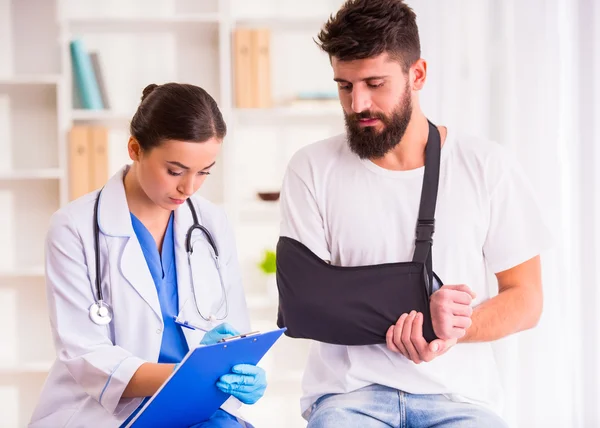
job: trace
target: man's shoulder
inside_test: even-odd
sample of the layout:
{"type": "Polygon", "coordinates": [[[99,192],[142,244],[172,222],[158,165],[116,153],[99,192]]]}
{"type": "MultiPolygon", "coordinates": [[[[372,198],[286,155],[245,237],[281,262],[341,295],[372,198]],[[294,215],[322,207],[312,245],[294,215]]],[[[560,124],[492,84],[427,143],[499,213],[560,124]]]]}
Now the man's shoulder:
{"type": "Polygon", "coordinates": [[[342,133],[310,144],[297,151],[292,157],[289,164],[289,168],[297,173],[302,173],[309,170],[316,171],[326,169],[329,164],[340,161],[349,154],[346,134],[342,133]]]}
{"type": "Polygon", "coordinates": [[[455,146],[452,151],[456,152],[457,156],[453,156],[454,159],[469,166],[478,168],[482,174],[487,174],[492,173],[496,170],[501,170],[509,166],[512,162],[513,156],[508,148],[495,140],[472,134],[461,132],[456,132],[452,137],[451,144],[455,146]]]}
{"type": "Polygon", "coordinates": [[[522,167],[516,157],[514,152],[508,147],[494,140],[471,134],[457,132],[453,137],[451,155],[451,163],[450,167],[457,171],[461,171],[467,176],[474,180],[478,183],[484,185],[490,195],[503,179],[521,171],[522,167]]]}
{"type": "Polygon", "coordinates": [[[502,156],[506,149],[499,143],[491,139],[470,133],[460,131],[456,131],[451,137],[457,149],[464,155],[482,159],[486,159],[491,156],[502,156]]]}

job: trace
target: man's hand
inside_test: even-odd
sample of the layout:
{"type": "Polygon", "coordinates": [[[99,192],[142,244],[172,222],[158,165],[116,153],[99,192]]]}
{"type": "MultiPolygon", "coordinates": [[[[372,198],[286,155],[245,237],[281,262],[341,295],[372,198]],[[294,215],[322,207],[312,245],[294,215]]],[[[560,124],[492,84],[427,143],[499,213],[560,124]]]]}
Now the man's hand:
{"type": "Polygon", "coordinates": [[[471,316],[473,312],[471,305],[472,300],[475,298],[475,294],[467,285],[444,285],[430,297],[430,306],[433,328],[437,337],[442,340],[459,339],[465,335],[467,330],[471,325],[471,316]]]}
{"type": "Polygon", "coordinates": [[[387,346],[391,351],[400,353],[412,361],[416,364],[423,362],[430,362],[435,358],[443,354],[449,349],[456,344],[457,339],[443,340],[437,339],[428,344],[423,335],[422,331],[423,323],[423,314],[413,311],[409,314],[403,314],[399,319],[397,323],[389,328],[386,335],[386,340],[387,346]]]}

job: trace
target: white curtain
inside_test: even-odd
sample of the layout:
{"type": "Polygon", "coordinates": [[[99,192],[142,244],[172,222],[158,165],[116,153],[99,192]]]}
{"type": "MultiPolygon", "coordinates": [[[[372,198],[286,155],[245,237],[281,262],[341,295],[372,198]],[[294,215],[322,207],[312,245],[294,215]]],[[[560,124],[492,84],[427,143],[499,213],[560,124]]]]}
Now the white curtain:
{"type": "Polygon", "coordinates": [[[506,416],[511,426],[523,428],[538,427],[600,427],[600,293],[597,278],[600,271],[600,225],[595,224],[600,214],[600,144],[600,0],[408,0],[418,14],[424,57],[429,63],[428,82],[422,96],[423,111],[434,121],[491,138],[507,146],[516,153],[529,175],[548,225],[554,234],[555,248],[542,255],[545,303],[542,319],[535,329],[500,341],[495,346],[504,377],[506,392],[506,416]]]}

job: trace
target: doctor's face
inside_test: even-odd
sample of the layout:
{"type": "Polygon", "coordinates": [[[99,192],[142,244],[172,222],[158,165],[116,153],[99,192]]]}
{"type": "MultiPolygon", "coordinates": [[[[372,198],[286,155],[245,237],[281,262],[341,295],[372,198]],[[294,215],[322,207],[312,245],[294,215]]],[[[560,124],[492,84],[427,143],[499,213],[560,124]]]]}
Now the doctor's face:
{"type": "Polygon", "coordinates": [[[190,142],[171,140],[167,140],[157,147],[145,153],[134,140],[130,141],[129,148],[130,156],[135,162],[136,177],[140,186],[147,196],[151,200],[157,205],[167,210],[174,210],[199,189],[210,174],[212,168],[220,151],[222,141],[216,138],[212,138],[204,142],[190,142]]]}

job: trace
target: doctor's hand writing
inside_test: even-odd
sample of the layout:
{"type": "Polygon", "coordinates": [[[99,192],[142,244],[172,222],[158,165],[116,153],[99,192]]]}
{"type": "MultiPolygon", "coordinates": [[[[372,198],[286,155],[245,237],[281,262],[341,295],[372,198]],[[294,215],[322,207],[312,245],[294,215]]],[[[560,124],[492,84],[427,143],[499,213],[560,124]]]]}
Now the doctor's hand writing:
{"type": "Polygon", "coordinates": [[[262,368],[252,365],[244,364],[240,364],[233,367],[230,373],[223,375],[219,380],[216,385],[220,390],[233,396],[245,404],[254,404],[264,395],[267,385],[266,373],[262,368]]]}
{"type": "Polygon", "coordinates": [[[222,339],[239,335],[240,333],[236,330],[228,323],[222,323],[206,333],[200,343],[202,345],[211,345],[217,343],[222,339]]]}

